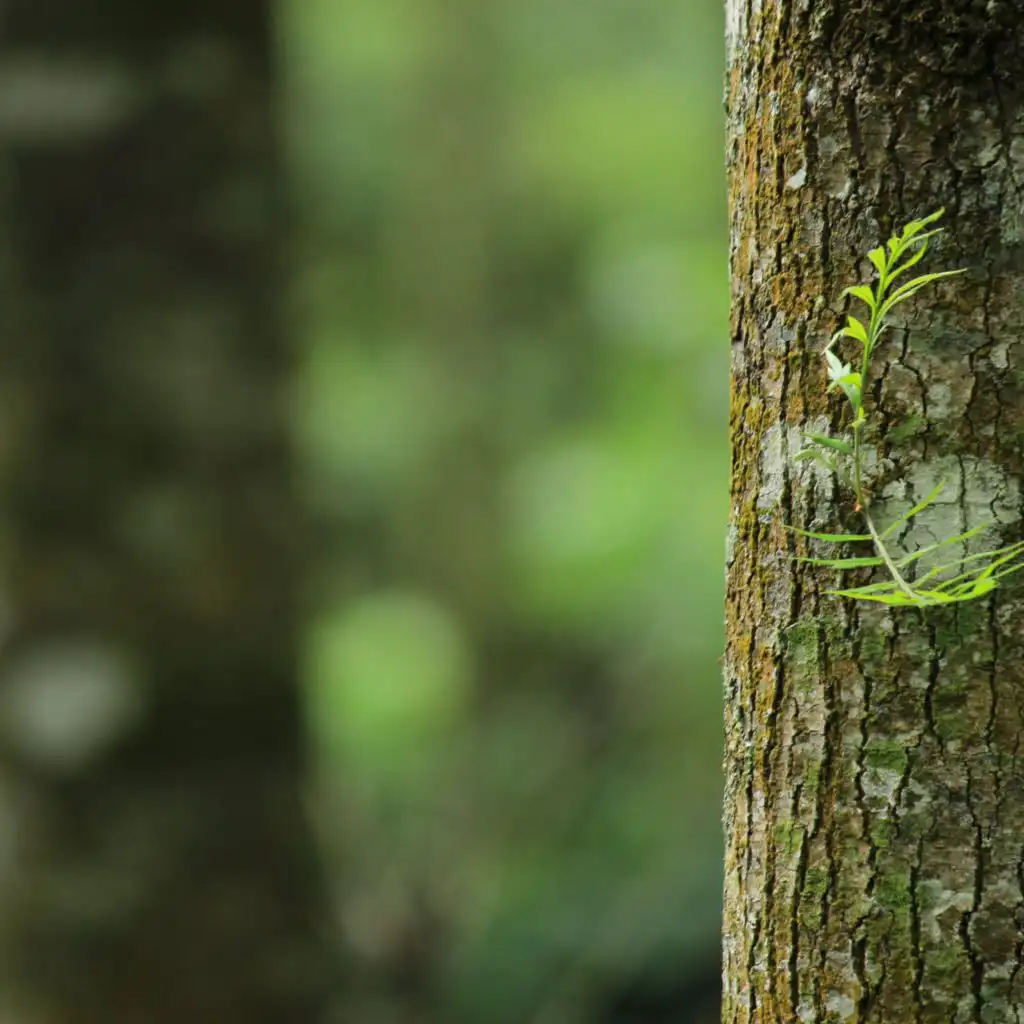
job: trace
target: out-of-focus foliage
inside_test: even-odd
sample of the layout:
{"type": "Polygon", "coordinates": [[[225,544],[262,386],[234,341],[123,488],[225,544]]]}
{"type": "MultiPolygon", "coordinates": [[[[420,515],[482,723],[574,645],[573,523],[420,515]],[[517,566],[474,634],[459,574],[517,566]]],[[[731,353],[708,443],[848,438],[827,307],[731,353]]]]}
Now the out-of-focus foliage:
{"type": "Polygon", "coordinates": [[[281,9],[286,126],[294,204],[294,316],[305,367],[294,396],[307,492],[315,507],[317,564],[307,654],[310,724],[316,741],[322,833],[335,877],[338,937],[353,967],[339,1021],[501,1024],[713,1019],[696,995],[717,988],[720,852],[719,803],[721,592],[727,493],[727,275],[721,123],[722,6],[716,0],[671,4],[649,0],[372,0],[287,0],[281,9]]]}

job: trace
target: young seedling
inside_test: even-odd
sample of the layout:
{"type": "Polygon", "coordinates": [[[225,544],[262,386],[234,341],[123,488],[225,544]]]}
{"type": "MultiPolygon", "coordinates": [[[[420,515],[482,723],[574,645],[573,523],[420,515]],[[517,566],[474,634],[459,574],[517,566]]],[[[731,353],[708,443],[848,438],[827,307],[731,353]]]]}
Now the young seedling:
{"type": "Polygon", "coordinates": [[[895,307],[932,282],[964,272],[957,270],[926,274],[900,282],[901,276],[924,258],[930,238],[940,233],[941,229],[924,230],[943,216],[943,210],[909,223],[885,245],[867,253],[875,271],[873,284],[857,284],[843,291],[866,306],[867,322],[848,314],[846,326],[836,332],[824,350],[830,382],[827,391],[841,390],[852,413],[849,437],[839,438],[813,434],[805,435],[812,445],[795,456],[797,461],[814,459],[833,472],[848,468],[857,511],[862,516],[868,533],[821,533],[786,527],[801,536],[833,544],[869,542],[875,551],[872,555],[828,558],[798,557],[798,561],[840,570],[884,566],[888,580],[834,591],[829,594],[890,605],[919,607],[967,601],[984,596],[998,586],[1000,580],[1024,567],[1024,540],[978,554],[967,555],[933,567],[916,579],[908,580],[906,570],[921,559],[951,545],[960,544],[981,533],[987,527],[977,526],[906,555],[891,550],[889,539],[896,530],[931,506],[944,488],[944,481],[907,513],[880,530],[871,513],[869,497],[864,487],[863,436],[868,417],[863,401],[868,388],[871,355],[888,324],[886,318],[895,307]],[[856,370],[852,362],[844,362],[834,349],[845,338],[860,346],[856,370]]]}

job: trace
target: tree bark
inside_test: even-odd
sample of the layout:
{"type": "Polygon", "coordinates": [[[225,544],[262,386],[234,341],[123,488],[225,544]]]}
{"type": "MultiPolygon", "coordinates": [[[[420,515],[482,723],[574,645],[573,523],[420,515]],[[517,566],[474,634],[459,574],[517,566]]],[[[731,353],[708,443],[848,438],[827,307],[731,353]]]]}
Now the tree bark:
{"type": "Polygon", "coordinates": [[[0,534],[4,570],[0,706],[0,1020],[48,1024],[276,1024],[317,1020],[322,976],[314,919],[321,895],[300,798],[303,762],[295,662],[298,516],[290,475],[286,419],[288,354],[278,316],[280,208],[267,4],[258,0],[147,3],[10,0],[0,13],[0,290],[0,473],[4,494],[0,534]]]}
{"type": "Polygon", "coordinates": [[[999,1022],[1024,1020],[1024,753],[1024,600],[1012,583],[985,600],[933,611],[889,610],[824,595],[838,580],[831,570],[794,563],[791,556],[811,553],[783,524],[812,529],[860,525],[847,492],[811,463],[793,464],[803,430],[840,426],[840,405],[826,396],[821,350],[839,323],[842,288],[870,275],[864,254],[907,220],[946,206],[946,233],[930,251],[926,270],[968,267],[970,272],[919,294],[873,358],[879,381],[868,392],[879,456],[872,485],[880,519],[905,510],[939,478],[949,479],[942,504],[903,540],[910,548],[966,525],[994,520],[1005,543],[1021,537],[1020,477],[1024,469],[1024,192],[1024,101],[1021,90],[1024,14],[1018,3],[908,0],[728,0],[728,153],[731,212],[733,480],[727,587],[724,1020],[730,1024],[999,1022]]]}

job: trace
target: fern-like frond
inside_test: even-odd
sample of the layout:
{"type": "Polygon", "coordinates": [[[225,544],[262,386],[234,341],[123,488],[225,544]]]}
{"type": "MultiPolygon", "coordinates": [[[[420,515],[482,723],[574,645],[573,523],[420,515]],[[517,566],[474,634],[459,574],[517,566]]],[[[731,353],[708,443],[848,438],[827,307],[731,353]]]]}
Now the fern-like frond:
{"type": "Polygon", "coordinates": [[[1006,577],[1024,569],[1024,540],[928,568],[914,580],[908,580],[903,571],[916,569],[923,558],[957,544],[965,545],[988,527],[977,525],[911,552],[891,552],[887,542],[899,529],[934,505],[946,485],[941,480],[928,495],[879,532],[874,524],[862,478],[862,432],[868,418],[864,406],[864,395],[870,393],[869,359],[887,325],[886,318],[895,307],[937,281],[964,273],[963,269],[926,273],[907,279],[902,277],[924,259],[930,240],[941,233],[941,228],[928,228],[944,215],[941,209],[924,218],[911,221],[885,244],[866,253],[875,271],[874,283],[856,283],[842,292],[866,306],[868,317],[847,314],[845,325],[834,334],[824,351],[829,381],[827,391],[840,390],[853,413],[850,439],[816,434],[804,435],[811,445],[796,456],[796,461],[814,460],[833,473],[839,470],[838,459],[850,459],[850,476],[859,511],[863,516],[868,533],[813,531],[790,526],[785,529],[799,537],[831,545],[870,543],[876,552],[871,555],[796,555],[797,562],[841,571],[886,568],[889,579],[826,592],[832,595],[896,606],[926,607],[972,600],[987,595],[1006,577]],[[860,346],[859,360],[846,361],[833,349],[850,341],[860,346]]]}

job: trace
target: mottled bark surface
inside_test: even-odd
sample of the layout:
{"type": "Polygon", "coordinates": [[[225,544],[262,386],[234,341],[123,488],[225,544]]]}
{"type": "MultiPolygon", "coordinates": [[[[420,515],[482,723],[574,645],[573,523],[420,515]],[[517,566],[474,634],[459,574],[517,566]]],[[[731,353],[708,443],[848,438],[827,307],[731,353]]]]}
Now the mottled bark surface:
{"type": "Polygon", "coordinates": [[[250,0],[145,3],[11,0],[0,13],[0,455],[3,639],[0,660],[0,1015],[5,1024],[300,1024],[317,1019],[318,958],[314,921],[319,896],[301,803],[301,736],[294,662],[297,516],[291,488],[285,414],[288,356],[277,317],[279,217],[267,4],[250,0]]]}
{"type": "Polygon", "coordinates": [[[782,527],[861,526],[847,496],[826,473],[791,459],[801,446],[800,430],[839,426],[840,402],[825,400],[821,348],[838,324],[842,289],[870,272],[863,254],[906,220],[946,206],[948,232],[930,252],[927,270],[967,265],[969,273],[920,294],[874,357],[879,379],[867,396],[879,424],[872,488],[883,523],[946,476],[943,504],[902,540],[910,549],[966,523],[996,522],[991,539],[1021,537],[1020,477],[1024,469],[1024,107],[1024,10],[1014,2],[904,0],[729,0],[728,148],[732,227],[733,479],[727,597],[725,1019],[726,1023],[1024,1021],[1024,750],[1024,602],[1019,584],[1005,587],[990,600],[928,612],[883,609],[824,596],[837,580],[830,570],[793,564],[791,556],[810,552],[782,527]]]}

